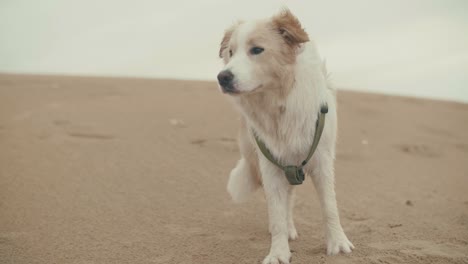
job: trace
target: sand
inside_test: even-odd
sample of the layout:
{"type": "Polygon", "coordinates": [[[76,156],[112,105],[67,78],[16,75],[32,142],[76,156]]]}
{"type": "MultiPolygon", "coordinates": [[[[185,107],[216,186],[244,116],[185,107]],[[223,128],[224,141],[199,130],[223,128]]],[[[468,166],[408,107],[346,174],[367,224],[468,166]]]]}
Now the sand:
{"type": "MultiPolygon", "coordinates": [[[[239,157],[236,141],[238,118],[232,107],[213,82],[102,78],[0,75],[0,263],[80,263],[260,263],[269,250],[266,204],[262,192],[258,192],[244,204],[232,204],[225,189],[228,175],[239,157]]],[[[343,226],[356,248],[351,255],[326,256],[319,205],[310,179],[299,187],[295,217],[300,239],[290,243],[294,263],[468,263],[468,105],[464,104],[343,91],[339,93],[339,139],[336,165],[338,202],[343,226]]]]}

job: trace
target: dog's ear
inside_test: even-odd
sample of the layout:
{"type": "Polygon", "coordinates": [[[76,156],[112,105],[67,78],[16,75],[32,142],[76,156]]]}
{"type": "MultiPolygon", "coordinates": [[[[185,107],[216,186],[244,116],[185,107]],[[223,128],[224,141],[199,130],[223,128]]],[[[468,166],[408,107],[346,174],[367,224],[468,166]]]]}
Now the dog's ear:
{"type": "Polygon", "coordinates": [[[273,16],[272,21],[274,27],[283,38],[287,44],[293,47],[297,47],[300,44],[309,41],[308,34],[304,30],[301,25],[299,21],[288,9],[284,9],[277,15],[273,16]]]}
{"type": "Polygon", "coordinates": [[[220,44],[219,57],[222,58],[223,58],[223,54],[224,50],[228,47],[229,43],[230,40],[233,33],[238,26],[241,22],[237,22],[237,23],[233,25],[225,30],[224,35],[220,44]]]}

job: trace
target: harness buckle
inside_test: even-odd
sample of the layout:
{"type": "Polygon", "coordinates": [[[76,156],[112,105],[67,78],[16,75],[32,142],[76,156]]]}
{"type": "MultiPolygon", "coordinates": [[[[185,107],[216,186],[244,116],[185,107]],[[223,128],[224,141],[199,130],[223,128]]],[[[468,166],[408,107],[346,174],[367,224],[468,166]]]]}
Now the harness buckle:
{"type": "Polygon", "coordinates": [[[291,185],[298,185],[302,184],[305,178],[305,176],[304,172],[302,168],[298,168],[298,166],[285,166],[283,169],[285,173],[286,177],[288,181],[291,185]]]}

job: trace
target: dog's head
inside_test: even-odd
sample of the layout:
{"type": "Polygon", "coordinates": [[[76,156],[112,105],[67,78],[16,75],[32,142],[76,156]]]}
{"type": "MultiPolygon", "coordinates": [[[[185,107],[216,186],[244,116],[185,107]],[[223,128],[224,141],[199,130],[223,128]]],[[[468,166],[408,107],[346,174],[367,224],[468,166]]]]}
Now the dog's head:
{"type": "Polygon", "coordinates": [[[217,76],[220,87],[224,93],[235,94],[241,94],[251,92],[262,87],[266,88],[277,84],[285,74],[285,66],[295,63],[297,51],[302,43],[309,41],[307,33],[303,30],[301,25],[297,18],[288,10],[283,10],[278,14],[268,19],[248,22],[240,22],[227,29],[221,43],[219,55],[224,61],[225,67],[217,76]]]}

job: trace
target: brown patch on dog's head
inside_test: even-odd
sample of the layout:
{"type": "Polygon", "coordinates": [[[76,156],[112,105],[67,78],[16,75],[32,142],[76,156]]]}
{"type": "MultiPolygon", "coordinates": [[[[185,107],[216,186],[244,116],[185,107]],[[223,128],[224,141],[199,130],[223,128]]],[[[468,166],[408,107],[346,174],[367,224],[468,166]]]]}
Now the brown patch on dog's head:
{"type": "Polygon", "coordinates": [[[230,27],[226,30],[220,46],[219,55],[223,60],[225,65],[223,70],[226,74],[217,76],[223,91],[236,95],[258,94],[266,92],[279,94],[280,98],[286,96],[293,87],[295,63],[298,55],[301,51],[301,47],[303,43],[309,41],[309,37],[302,27],[297,18],[288,10],[284,10],[271,18],[244,22],[240,22],[230,27]],[[230,77],[228,81],[224,76],[228,73],[230,77]]]}
{"type": "Polygon", "coordinates": [[[224,35],[220,44],[219,57],[222,58],[223,58],[223,54],[229,45],[229,43],[233,33],[238,26],[238,25],[242,23],[240,20],[239,22],[238,22],[225,30],[224,35]]]}
{"type": "Polygon", "coordinates": [[[283,9],[280,13],[272,17],[272,22],[274,26],[281,36],[282,36],[286,43],[292,47],[296,47],[303,43],[309,41],[308,34],[304,30],[301,25],[299,21],[288,9],[283,9]]]}

